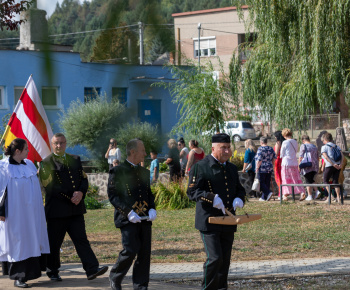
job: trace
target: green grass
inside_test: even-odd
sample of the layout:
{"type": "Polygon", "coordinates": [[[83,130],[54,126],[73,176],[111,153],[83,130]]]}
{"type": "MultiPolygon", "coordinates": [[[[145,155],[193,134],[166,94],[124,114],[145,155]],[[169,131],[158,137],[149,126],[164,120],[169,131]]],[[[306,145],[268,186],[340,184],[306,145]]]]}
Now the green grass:
{"type": "MultiPolygon", "coordinates": [[[[334,204],[330,206],[322,203],[295,203],[289,202],[282,205],[276,202],[263,203],[259,202],[248,202],[244,209],[239,209],[237,214],[252,213],[261,213],[263,218],[257,221],[240,225],[236,234],[232,254],[232,260],[254,260],[325,257],[334,256],[350,256],[350,205],[339,206],[334,204]]],[[[158,210],[158,218],[153,224],[152,262],[183,262],[204,261],[205,257],[203,250],[203,245],[198,232],[194,227],[195,208],[189,208],[181,210],[158,210]]],[[[122,248],[120,230],[115,228],[113,220],[113,209],[101,209],[97,210],[89,210],[85,217],[87,233],[94,251],[101,263],[108,263],[115,262],[119,252],[122,248]]],[[[67,262],[75,262],[79,261],[71,241],[68,237],[63,244],[62,261],[67,262]]]]}

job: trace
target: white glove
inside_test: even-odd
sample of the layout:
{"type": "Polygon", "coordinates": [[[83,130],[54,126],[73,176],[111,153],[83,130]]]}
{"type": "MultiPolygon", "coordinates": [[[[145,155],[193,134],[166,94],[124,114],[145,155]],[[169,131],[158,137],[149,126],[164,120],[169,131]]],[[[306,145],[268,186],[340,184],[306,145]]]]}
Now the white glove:
{"type": "Polygon", "coordinates": [[[213,201],[213,207],[218,208],[216,209],[221,209],[224,215],[225,213],[225,209],[222,199],[217,195],[219,194],[216,194],[213,201]]]}
{"type": "Polygon", "coordinates": [[[140,217],[137,213],[132,210],[131,210],[128,215],[128,220],[132,223],[136,223],[141,222],[141,218],[140,217]]]}
{"type": "Polygon", "coordinates": [[[148,214],[149,218],[146,220],[150,221],[154,221],[157,217],[157,213],[156,210],[152,208],[152,209],[149,210],[148,214]]]}
{"type": "Polygon", "coordinates": [[[242,208],[243,208],[244,204],[242,200],[239,198],[235,198],[233,201],[233,207],[234,211],[235,211],[237,207],[242,208]]]}

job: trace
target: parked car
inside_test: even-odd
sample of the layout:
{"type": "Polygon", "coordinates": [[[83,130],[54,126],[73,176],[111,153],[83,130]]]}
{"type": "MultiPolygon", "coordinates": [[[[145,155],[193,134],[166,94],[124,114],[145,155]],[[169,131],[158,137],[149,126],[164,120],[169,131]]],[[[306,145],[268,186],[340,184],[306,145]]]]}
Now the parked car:
{"type": "MultiPolygon", "coordinates": [[[[219,132],[223,132],[231,136],[234,142],[237,142],[242,140],[251,139],[255,139],[256,137],[256,133],[254,128],[250,122],[248,121],[227,121],[225,122],[224,123],[224,128],[219,130],[221,131],[219,132]]],[[[212,132],[208,131],[201,133],[204,135],[211,134],[215,131],[212,132]]]]}
{"type": "Polygon", "coordinates": [[[224,131],[232,137],[233,141],[237,142],[242,140],[251,139],[255,139],[256,135],[255,130],[251,123],[247,121],[227,121],[226,123],[225,121],[224,131]]]}

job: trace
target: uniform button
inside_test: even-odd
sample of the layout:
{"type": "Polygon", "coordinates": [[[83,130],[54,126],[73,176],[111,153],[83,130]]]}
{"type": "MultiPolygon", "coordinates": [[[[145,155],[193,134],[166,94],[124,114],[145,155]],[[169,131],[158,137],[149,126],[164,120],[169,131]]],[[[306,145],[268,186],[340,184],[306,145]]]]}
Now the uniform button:
{"type": "Polygon", "coordinates": [[[141,195],[138,197],[143,197],[141,195]]]}
{"type": "Polygon", "coordinates": [[[70,178],[73,178],[73,176],[70,176],[70,178]]]}
{"type": "Polygon", "coordinates": [[[231,202],[227,201],[227,205],[228,204],[231,202]]]}
{"type": "Polygon", "coordinates": [[[74,183],[73,179],[72,182],[73,183],[74,183]]]}
{"type": "Polygon", "coordinates": [[[225,178],[226,179],[227,179],[226,175],[225,178]]]}
{"type": "Polygon", "coordinates": [[[226,196],[229,197],[229,195],[226,196]]]}
{"type": "Polygon", "coordinates": [[[226,182],[225,185],[228,185],[226,182]]]}
{"type": "Polygon", "coordinates": [[[228,187],[226,190],[229,191],[228,187]]]}

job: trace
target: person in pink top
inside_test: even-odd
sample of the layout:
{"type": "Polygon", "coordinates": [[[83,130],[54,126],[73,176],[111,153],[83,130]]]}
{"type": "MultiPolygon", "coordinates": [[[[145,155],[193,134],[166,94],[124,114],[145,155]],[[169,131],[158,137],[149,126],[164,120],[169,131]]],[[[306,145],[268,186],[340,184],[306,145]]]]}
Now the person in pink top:
{"type": "MultiPolygon", "coordinates": [[[[282,129],[282,135],[286,140],[282,144],[280,155],[282,159],[282,171],[281,169],[282,184],[302,184],[302,182],[299,171],[298,166],[298,161],[296,156],[298,148],[298,144],[296,140],[292,139],[292,132],[289,128],[282,129]]],[[[294,194],[300,194],[300,202],[306,198],[305,191],[303,186],[294,186],[294,194]]],[[[292,193],[292,186],[283,186],[282,191],[283,196],[283,200],[287,200],[289,195],[292,193]]]]}
{"type": "Polygon", "coordinates": [[[198,161],[202,160],[205,156],[204,150],[202,148],[198,147],[198,143],[196,140],[192,139],[189,143],[189,148],[191,149],[188,155],[188,161],[187,163],[185,173],[186,171],[187,175],[193,165],[197,163],[198,161]]]}

